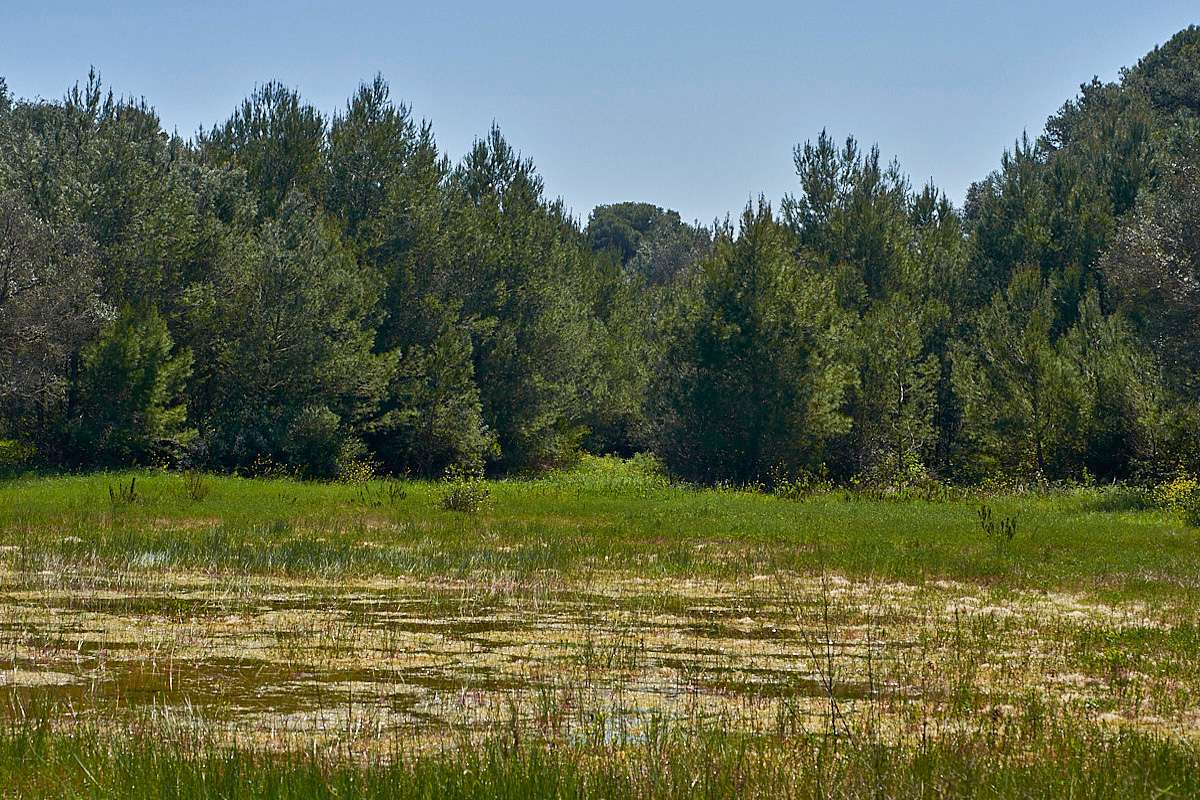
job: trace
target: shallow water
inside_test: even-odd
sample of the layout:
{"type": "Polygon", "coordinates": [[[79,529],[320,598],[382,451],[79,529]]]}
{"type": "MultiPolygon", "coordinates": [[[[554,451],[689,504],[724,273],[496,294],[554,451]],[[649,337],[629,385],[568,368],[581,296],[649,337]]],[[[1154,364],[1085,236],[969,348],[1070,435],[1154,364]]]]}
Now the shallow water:
{"type": "Polygon", "coordinates": [[[437,739],[500,730],[547,736],[637,738],[648,724],[679,722],[766,733],[835,730],[865,721],[901,736],[934,718],[949,729],[983,715],[1011,714],[1036,695],[1070,713],[1152,724],[1188,733],[1200,726],[1196,673],[1181,672],[1170,657],[1115,672],[1070,644],[1081,630],[1159,629],[1185,621],[1141,607],[1111,608],[1060,595],[1002,594],[956,584],[922,586],[797,576],[762,576],[738,582],[639,579],[620,575],[595,576],[588,581],[516,580],[491,574],[458,581],[368,581],[358,585],[191,575],[7,573],[0,582],[0,697],[10,712],[35,704],[65,718],[81,714],[115,720],[140,714],[184,714],[207,725],[271,741],[284,736],[361,736],[373,741],[437,739]]]}

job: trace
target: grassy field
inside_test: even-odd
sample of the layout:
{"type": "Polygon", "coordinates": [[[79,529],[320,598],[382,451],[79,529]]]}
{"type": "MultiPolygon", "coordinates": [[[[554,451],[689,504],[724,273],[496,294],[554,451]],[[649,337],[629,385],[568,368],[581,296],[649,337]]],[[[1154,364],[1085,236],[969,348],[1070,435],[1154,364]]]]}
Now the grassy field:
{"type": "Polygon", "coordinates": [[[941,492],[894,498],[830,491],[790,500],[757,492],[676,487],[638,463],[591,458],[575,469],[535,480],[488,483],[489,499],[477,514],[444,510],[445,484],[422,482],[320,484],[147,473],[18,479],[0,485],[0,796],[27,797],[722,797],[1191,797],[1200,793],[1200,533],[1126,488],[1091,488],[1039,493],[941,492]]]}

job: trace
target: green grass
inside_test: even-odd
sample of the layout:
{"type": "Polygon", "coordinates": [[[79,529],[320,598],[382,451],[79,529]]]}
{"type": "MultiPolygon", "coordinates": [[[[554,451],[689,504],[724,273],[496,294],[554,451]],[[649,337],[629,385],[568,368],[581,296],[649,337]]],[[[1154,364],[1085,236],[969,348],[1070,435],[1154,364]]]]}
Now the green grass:
{"type": "Polygon", "coordinates": [[[973,731],[951,739],[900,746],[812,737],[788,741],[739,738],[715,732],[680,740],[667,734],[641,743],[592,748],[497,740],[481,746],[408,757],[401,753],[365,764],[346,754],[266,754],[197,741],[169,743],[132,736],[116,738],[100,733],[57,735],[28,724],[0,734],[0,795],[12,797],[77,798],[167,797],[172,798],[513,798],[835,798],[1190,798],[1200,793],[1200,751],[1194,743],[1150,735],[1036,724],[973,731]]]}
{"type": "Polygon", "coordinates": [[[24,478],[0,483],[0,798],[705,797],[774,798],[1103,798],[1200,796],[1200,557],[1200,532],[1119,486],[1022,493],[942,492],[937,500],[830,491],[791,501],[757,491],[676,486],[637,462],[587,458],[577,468],[531,480],[489,481],[477,514],[446,510],[447,484],[431,482],[312,483],[148,472],[24,478]],[[979,507],[1017,523],[1012,539],[984,530],[979,507]]]}
{"type": "Polygon", "coordinates": [[[578,572],[605,569],[652,575],[733,576],[824,568],[849,576],[873,576],[910,581],[950,579],[1022,588],[1066,589],[1120,597],[1188,596],[1200,588],[1199,532],[1171,513],[1141,509],[1119,488],[987,497],[970,496],[938,502],[885,500],[833,492],[794,502],[759,492],[679,487],[613,459],[588,459],[580,468],[538,480],[489,482],[490,501],[479,515],[443,510],[444,486],[432,482],[329,484],[210,476],[208,496],[192,501],[180,476],[160,473],[131,473],[21,479],[0,483],[0,546],[16,546],[20,565],[33,569],[39,559],[240,573],[336,576],[341,574],[452,575],[481,570],[578,572]],[[983,501],[999,515],[1017,517],[1017,533],[1010,543],[985,535],[976,516],[983,501]],[[109,490],[135,482],[136,501],[111,503],[109,490]]]}

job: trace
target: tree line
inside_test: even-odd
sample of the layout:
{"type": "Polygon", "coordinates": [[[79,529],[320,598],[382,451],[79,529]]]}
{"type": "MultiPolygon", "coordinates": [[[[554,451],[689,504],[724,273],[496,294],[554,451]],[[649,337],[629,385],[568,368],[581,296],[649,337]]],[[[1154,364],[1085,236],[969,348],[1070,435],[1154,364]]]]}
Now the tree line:
{"type": "Polygon", "coordinates": [[[914,187],[896,163],[882,163],[879,149],[822,133],[794,149],[795,191],[775,207],[760,198],[733,218],[702,226],[646,202],[599,206],[583,224],[546,193],[534,165],[493,128],[456,164],[440,150],[430,122],[417,120],[380,77],[360,87],[344,108],[328,117],[279,82],[262,85],[224,121],[188,139],[167,132],[146,101],[114,97],[94,73],[57,101],[18,99],[0,82],[0,459],[69,469],[160,464],[252,473],[280,469],[316,479],[362,469],[433,477],[453,468],[513,475],[568,463],[581,452],[655,452],[675,475],[700,482],[779,482],[806,476],[890,482],[931,475],[965,482],[1012,474],[1052,479],[1157,477],[1200,467],[1200,30],[1191,26],[1109,83],[1092,80],[1033,137],[1023,136],[957,208],[932,184],[914,187]]]}

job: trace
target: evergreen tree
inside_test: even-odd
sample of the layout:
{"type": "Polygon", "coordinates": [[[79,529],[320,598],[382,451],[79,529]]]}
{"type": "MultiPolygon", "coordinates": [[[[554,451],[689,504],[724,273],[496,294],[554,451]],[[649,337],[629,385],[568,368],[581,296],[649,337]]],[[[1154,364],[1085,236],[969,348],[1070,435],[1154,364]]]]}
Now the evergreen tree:
{"type": "Polygon", "coordinates": [[[520,158],[495,127],[486,139],[478,141],[451,178],[454,248],[452,287],[472,330],[475,367],[486,423],[497,434],[500,450],[499,467],[515,471],[560,463],[573,457],[587,432],[584,422],[586,394],[598,379],[595,349],[601,335],[580,284],[586,274],[589,253],[559,201],[544,201],[542,183],[529,160],[520,158]]]}
{"type": "Polygon", "coordinates": [[[258,87],[227,121],[187,141],[168,133],[146,101],[113,96],[94,71],[57,101],[14,99],[0,79],[0,433],[34,442],[49,463],[100,461],[112,465],[178,458],[193,425],[201,431],[187,455],[195,463],[235,469],[269,458],[313,477],[334,476],[349,459],[371,458],[387,471],[436,474],[456,464],[516,472],[568,462],[580,449],[627,454],[652,445],[678,473],[700,480],[760,480],[825,466],[840,480],[864,473],[885,478],[924,468],[942,476],[979,477],[998,471],[1054,477],[1160,475],[1200,462],[1200,274],[1198,28],[1191,26],[1110,83],[1093,80],[970,190],[961,214],[930,184],[915,192],[899,169],[850,137],[839,145],[825,132],[794,150],[798,189],[777,220],[765,204],[747,210],[736,233],[727,222],[706,231],[651,203],[622,203],[595,208],[585,229],[545,192],[533,165],[493,130],[453,169],[426,122],[417,122],[377,76],[329,120],[281,83],[258,87]]]}
{"type": "Polygon", "coordinates": [[[995,470],[1030,477],[1063,477],[1080,460],[1078,432],[1086,421],[1088,397],[1076,364],[1061,357],[1055,346],[1057,284],[1042,278],[1037,267],[1026,267],[1015,272],[1009,286],[981,311],[977,324],[977,339],[974,348],[961,343],[955,358],[954,382],[964,410],[964,433],[972,446],[983,474],[995,470]]]}
{"type": "Polygon", "coordinates": [[[9,433],[38,441],[40,449],[47,449],[51,433],[61,414],[79,364],[79,352],[99,327],[108,310],[98,298],[98,267],[94,245],[79,225],[54,226],[39,218],[16,192],[0,191],[0,426],[9,433]]]}
{"type": "Polygon", "coordinates": [[[1080,451],[1083,466],[1093,475],[1109,477],[1143,471],[1164,454],[1163,441],[1171,435],[1162,414],[1160,378],[1153,358],[1137,341],[1131,328],[1121,314],[1106,315],[1102,313],[1098,293],[1093,290],[1080,302],[1074,326],[1058,341],[1059,354],[1071,363],[1072,373],[1081,379],[1085,400],[1083,425],[1078,434],[1084,439],[1080,451]]]}
{"type": "Polygon", "coordinates": [[[1159,185],[1142,199],[1135,212],[1128,217],[1100,263],[1113,303],[1130,317],[1167,372],[1174,389],[1194,399],[1200,397],[1200,131],[1183,131],[1173,137],[1161,160],[1159,185]]]}
{"type": "Polygon", "coordinates": [[[877,145],[862,153],[855,138],[849,136],[840,151],[826,131],[822,131],[815,143],[809,142],[795,148],[794,163],[802,194],[784,197],[783,215],[804,253],[827,269],[839,271],[839,295],[844,307],[865,310],[871,301],[880,299],[897,289],[908,259],[907,216],[909,185],[895,163],[883,168],[877,145]]]}
{"type": "Polygon", "coordinates": [[[79,463],[118,466],[178,460],[196,432],[187,425],[184,391],[193,364],[190,352],[175,352],[165,321],[153,310],[140,314],[126,308],[84,352],[67,433],[73,460],[79,463]]]}
{"type": "Polygon", "coordinates": [[[326,179],[325,171],[326,121],[319,111],[302,101],[298,92],[274,81],[257,88],[223,124],[198,133],[197,143],[205,158],[212,164],[219,166],[234,166],[243,170],[259,201],[261,215],[274,216],[280,212],[290,192],[297,189],[315,199],[322,196],[326,179]]]}
{"type": "Polygon", "coordinates": [[[278,219],[265,222],[260,235],[222,258],[211,290],[197,297],[192,311],[197,329],[196,386],[191,399],[210,457],[228,467],[246,467],[260,457],[279,461],[315,475],[327,476],[331,462],[308,463],[297,457],[318,448],[288,448],[289,430],[318,430],[336,416],[337,447],[351,451],[381,393],[387,358],[372,354],[373,331],[370,318],[377,288],[370,276],[362,274],[342,244],[338,232],[300,193],[292,192],[282,206],[278,219]]]}
{"type": "Polygon", "coordinates": [[[374,347],[389,367],[381,401],[367,424],[368,441],[376,457],[391,471],[435,475],[454,465],[479,465],[496,454],[495,436],[484,423],[475,372],[474,346],[455,280],[447,185],[448,164],[438,151],[429,124],[415,125],[406,106],[392,104],[386,83],[377,77],[371,85],[363,85],[330,127],[328,208],[337,216],[354,247],[361,269],[380,275],[382,288],[374,347]]]}
{"type": "Polygon", "coordinates": [[[934,303],[915,301],[901,293],[874,305],[859,322],[856,335],[859,378],[852,402],[857,470],[887,479],[924,471],[936,458],[938,406],[938,384],[941,374],[939,357],[931,350],[932,334],[945,315],[945,309],[934,303]]]}
{"type": "Polygon", "coordinates": [[[402,350],[392,375],[380,418],[373,423],[370,442],[385,464],[394,471],[410,471],[422,475],[440,475],[453,466],[465,467],[473,471],[482,468],[487,458],[498,456],[495,436],[484,423],[479,392],[475,382],[472,343],[467,329],[454,323],[455,315],[434,309],[427,316],[442,319],[444,324],[428,346],[414,345],[402,350]]]}
{"type": "Polygon", "coordinates": [[[354,241],[369,240],[373,232],[363,229],[379,221],[391,196],[420,155],[416,151],[425,143],[420,140],[408,107],[391,103],[389,87],[380,75],[372,83],[361,85],[343,113],[333,116],[329,131],[327,209],[341,219],[347,236],[354,241]]]}
{"type": "Polygon", "coordinates": [[[821,468],[826,460],[830,441],[850,428],[842,409],[844,397],[853,380],[853,370],[846,357],[847,319],[833,302],[830,281],[795,262],[787,230],[776,221],[768,205],[761,203],[744,211],[737,236],[730,229],[720,232],[713,255],[700,266],[692,299],[680,312],[660,367],[654,412],[657,448],[672,470],[691,479],[749,482],[821,468]]]}

